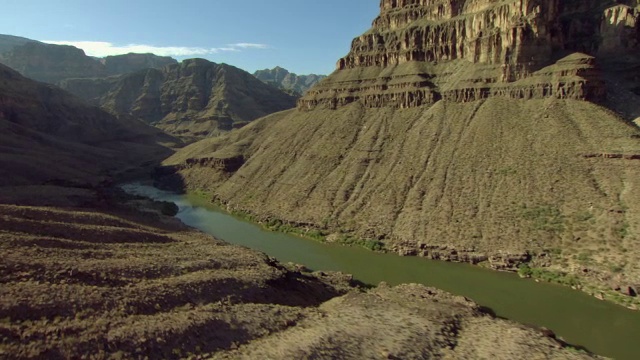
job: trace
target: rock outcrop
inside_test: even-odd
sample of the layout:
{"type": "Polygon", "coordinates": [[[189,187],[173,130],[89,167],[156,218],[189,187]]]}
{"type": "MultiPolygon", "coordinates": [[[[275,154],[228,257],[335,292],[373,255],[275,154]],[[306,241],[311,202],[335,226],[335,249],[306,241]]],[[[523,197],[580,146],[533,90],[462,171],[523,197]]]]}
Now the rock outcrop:
{"type": "Polygon", "coordinates": [[[256,71],[253,75],[265,83],[272,85],[297,96],[301,96],[316,84],[326,77],[325,75],[318,75],[314,74],[306,75],[298,75],[294,73],[291,73],[287,70],[281,67],[274,67],[276,68],[256,71]]]}
{"type": "Polygon", "coordinates": [[[213,63],[203,59],[188,59],[179,64],[170,65],[159,69],[148,69],[117,78],[69,81],[62,84],[65,89],[92,102],[101,106],[114,114],[126,114],[137,117],[174,135],[189,138],[200,138],[218,134],[240,127],[253,120],[271,113],[295,107],[296,98],[260,81],[247,72],[229,65],[213,63]]]}
{"type": "Polygon", "coordinates": [[[605,99],[605,89],[598,66],[593,56],[615,53],[617,57],[633,57],[637,55],[640,30],[638,23],[638,6],[636,2],[588,1],[584,2],[527,0],[501,1],[466,1],[436,0],[406,1],[382,0],[381,13],[368,32],[353,40],[350,53],[338,61],[337,70],[334,74],[299,101],[300,109],[311,109],[323,103],[333,108],[361,99],[367,107],[405,107],[429,106],[441,99],[464,102],[495,96],[504,96],[517,99],[543,98],[578,99],[600,102],[605,99]]]}

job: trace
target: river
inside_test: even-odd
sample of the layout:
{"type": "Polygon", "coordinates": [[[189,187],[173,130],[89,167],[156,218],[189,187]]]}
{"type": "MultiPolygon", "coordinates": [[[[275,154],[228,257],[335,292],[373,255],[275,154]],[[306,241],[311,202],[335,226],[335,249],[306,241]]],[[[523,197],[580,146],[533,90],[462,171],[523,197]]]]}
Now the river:
{"type": "Polygon", "coordinates": [[[158,200],[174,202],[179,206],[178,218],[186,224],[230,243],[246,246],[265,253],[281,261],[302,264],[313,270],[338,271],[353,274],[354,278],[371,285],[384,281],[391,285],[402,283],[420,283],[465,296],[491,309],[498,315],[521,323],[547,327],[573,345],[582,346],[595,353],[618,359],[640,359],[640,313],[614,304],[596,299],[582,292],[558,285],[545,283],[538,283],[530,279],[521,279],[515,274],[494,271],[471,265],[428,260],[416,257],[402,257],[392,254],[375,253],[363,248],[328,244],[295,236],[266,230],[258,225],[235,217],[198,197],[171,193],[141,184],[128,184],[123,186],[124,191],[158,200]]]}

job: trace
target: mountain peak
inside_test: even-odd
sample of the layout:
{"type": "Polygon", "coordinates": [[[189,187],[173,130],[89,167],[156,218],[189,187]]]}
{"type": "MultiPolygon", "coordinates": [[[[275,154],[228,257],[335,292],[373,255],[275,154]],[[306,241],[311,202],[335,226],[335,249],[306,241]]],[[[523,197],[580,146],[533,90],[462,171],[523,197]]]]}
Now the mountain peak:
{"type": "Polygon", "coordinates": [[[298,75],[287,70],[279,66],[277,66],[272,69],[267,69],[255,71],[254,76],[266,83],[299,96],[303,94],[326,76],[322,75],[313,74],[307,75],[298,75]]]}

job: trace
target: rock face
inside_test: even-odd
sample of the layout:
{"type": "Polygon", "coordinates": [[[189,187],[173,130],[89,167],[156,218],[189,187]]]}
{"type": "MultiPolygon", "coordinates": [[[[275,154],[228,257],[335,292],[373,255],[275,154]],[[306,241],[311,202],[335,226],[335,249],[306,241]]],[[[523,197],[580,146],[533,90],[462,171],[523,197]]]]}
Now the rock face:
{"type": "Polygon", "coordinates": [[[189,138],[216,135],[244,125],[248,122],[271,113],[295,107],[295,98],[273,87],[263,83],[245,71],[225,64],[216,64],[203,59],[191,59],[159,69],[148,69],[118,78],[91,80],[73,80],[62,84],[65,89],[97,104],[115,114],[128,114],[142,119],[172,134],[189,138]]]}
{"type": "Polygon", "coordinates": [[[301,96],[312,87],[326,77],[325,75],[318,75],[314,74],[306,75],[298,75],[280,67],[274,67],[276,68],[256,71],[253,75],[264,82],[275,86],[294,95],[301,96]]]}
{"type": "Polygon", "coordinates": [[[564,259],[582,276],[586,274],[602,284],[613,275],[608,260],[622,267],[623,283],[640,283],[639,233],[640,197],[633,189],[639,186],[640,173],[632,158],[640,152],[640,131],[628,122],[640,115],[640,100],[636,94],[638,70],[638,2],[525,0],[511,1],[468,0],[451,1],[385,0],[371,30],[353,41],[351,53],[338,61],[338,69],[298,101],[298,109],[269,116],[223,138],[206,140],[187,147],[165,162],[175,168],[186,187],[210,189],[229,208],[250,212],[260,219],[277,219],[294,224],[312,224],[329,236],[350,236],[383,242],[388,250],[453,261],[486,262],[495,268],[512,269],[554,248],[555,255],[543,264],[565,271],[564,259]],[[238,170],[228,171],[209,166],[210,159],[241,158],[245,161],[238,170]],[[619,154],[614,158],[590,154],[619,154]]]}
{"type": "Polygon", "coordinates": [[[147,68],[153,68],[178,63],[175,59],[168,57],[161,57],[151,54],[130,54],[107,57],[103,59],[97,59],[86,55],[83,50],[72,46],[47,44],[27,39],[10,41],[13,37],[8,38],[0,38],[0,42],[7,44],[6,51],[0,53],[0,62],[19,72],[23,75],[32,79],[53,84],[57,84],[63,80],[79,78],[98,78],[129,73],[147,68]]]}
{"type": "Polygon", "coordinates": [[[529,0],[507,1],[457,1],[445,0],[403,1],[381,1],[381,14],[373,23],[371,30],[353,40],[351,52],[337,63],[337,72],[299,101],[299,108],[311,109],[323,103],[333,108],[361,99],[367,107],[403,107],[429,106],[441,99],[459,102],[467,102],[498,95],[518,99],[542,98],[579,99],[602,101],[605,97],[605,87],[593,56],[615,53],[620,56],[636,57],[638,52],[638,2],[588,1],[584,2],[529,0]]]}

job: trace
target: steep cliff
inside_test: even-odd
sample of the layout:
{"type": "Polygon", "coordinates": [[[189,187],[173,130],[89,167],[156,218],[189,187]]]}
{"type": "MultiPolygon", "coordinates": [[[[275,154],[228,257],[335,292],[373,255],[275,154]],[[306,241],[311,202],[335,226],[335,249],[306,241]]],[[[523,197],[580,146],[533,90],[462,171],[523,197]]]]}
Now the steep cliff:
{"type": "Polygon", "coordinates": [[[325,75],[318,75],[314,74],[306,75],[298,75],[280,67],[274,67],[276,68],[256,71],[254,74],[258,79],[268,84],[274,85],[274,86],[298,96],[302,95],[317,83],[326,77],[325,75]]]}
{"type": "Polygon", "coordinates": [[[457,101],[471,101],[497,95],[520,99],[553,97],[563,99],[582,99],[601,101],[606,97],[600,71],[592,57],[615,53],[616,57],[631,58],[637,63],[638,43],[638,6],[636,0],[625,3],[609,1],[552,1],[530,0],[506,1],[441,1],[437,0],[411,1],[381,1],[381,14],[373,23],[371,30],[353,40],[350,53],[336,63],[338,71],[298,102],[301,108],[310,109],[320,104],[336,107],[362,99],[367,107],[412,107],[432,104],[441,99],[457,101]]]}
{"type": "MultiPolygon", "coordinates": [[[[336,71],[298,100],[298,109],[269,116],[225,137],[206,140],[187,147],[166,161],[188,187],[213,190],[216,200],[266,221],[273,219],[322,231],[328,241],[376,243],[401,254],[485,264],[498,269],[515,269],[523,263],[546,269],[557,282],[567,273],[579,276],[585,289],[595,283],[635,295],[640,284],[640,211],[638,159],[640,152],[640,131],[630,122],[638,116],[638,41],[638,2],[527,0],[498,1],[482,0],[382,0],[380,14],[369,31],[353,40],[351,53],[338,61],[336,71]],[[242,166],[229,170],[211,166],[217,159],[224,162],[242,158],[242,166]]],[[[637,301],[625,297],[627,305],[637,301]]]]}
{"type": "MultiPolygon", "coordinates": [[[[273,87],[263,83],[245,71],[225,64],[216,64],[203,59],[190,59],[177,64],[158,69],[145,70],[116,79],[99,80],[109,90],[98,99],[92,99],[111,112],[118,114],[129,114],[140,118],[172,134],[187,137],[202,137],[218,134],[242,126],[248,122],[271,113],[295,107],[295,98],[273,87]]],[[[66,85],[69,91],[82,95],[86,86],[74,82],[66,85]]]]}

